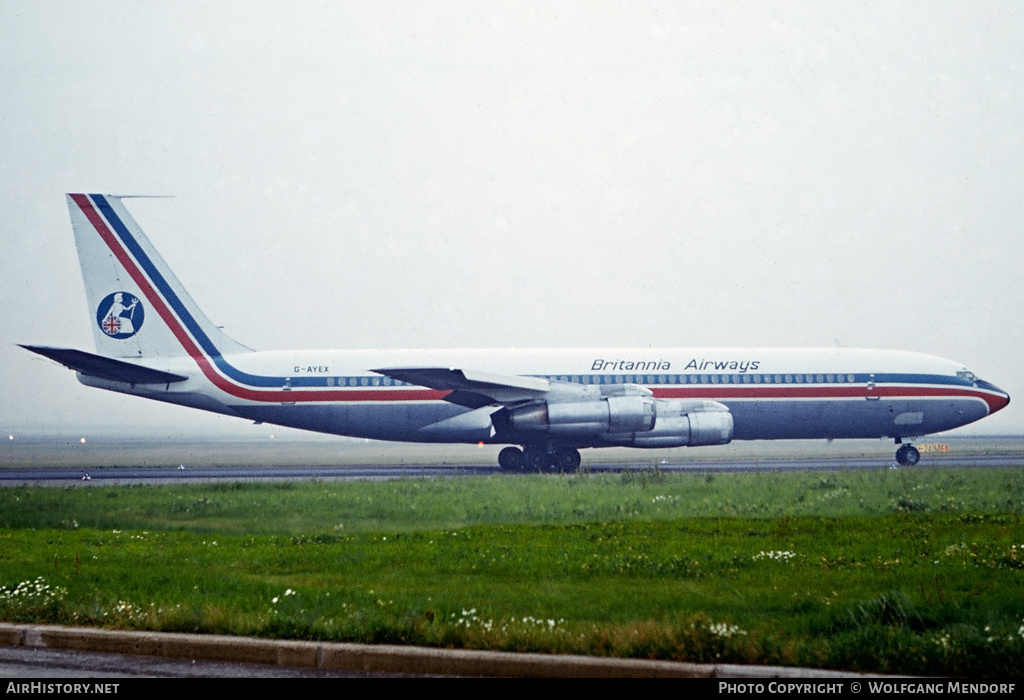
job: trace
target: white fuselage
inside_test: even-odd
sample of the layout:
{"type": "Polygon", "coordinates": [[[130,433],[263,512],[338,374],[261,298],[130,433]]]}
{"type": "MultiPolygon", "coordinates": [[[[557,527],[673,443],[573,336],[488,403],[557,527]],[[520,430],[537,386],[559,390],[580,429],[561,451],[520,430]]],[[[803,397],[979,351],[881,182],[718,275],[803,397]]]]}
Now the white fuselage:
{"type": "Polygon", "coordinates": [[[724,404],[735,418],[735,439],[913,437],[949,429],[977,420],[1006,405],[1005,393],[977,379],[959,363],[920,353],[854,349],[704,348],[659,348],[651,349],[473,350],[336,350],[256,352],[232,356],[189,358],[143,362],[147,366],[188,376],[188,381],[165,385],[136,387],[82,377],[89,384],[271,423],[343,435],[410,441],[488,442],[493,438],[483,425],[453,424],[449,432],[423,429],[472,410],[445,400],[450,392],[407,384],[372,371],[384,367],[469,367],[486,372],[597,386],[632,385],[648,388],[655,399],[706,399],[724,404]]]}

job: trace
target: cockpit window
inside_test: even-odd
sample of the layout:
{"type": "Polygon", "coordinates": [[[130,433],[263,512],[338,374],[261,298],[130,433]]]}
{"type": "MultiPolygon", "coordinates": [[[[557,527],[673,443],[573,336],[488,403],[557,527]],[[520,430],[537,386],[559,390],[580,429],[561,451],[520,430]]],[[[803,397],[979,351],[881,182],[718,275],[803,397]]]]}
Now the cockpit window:
{"type": "Polygon", "coordinates": [[[963,370],[956,372],[957,377],[964,380],[972,383],[978,380],[974,373],[967,370],[963,370]]]}

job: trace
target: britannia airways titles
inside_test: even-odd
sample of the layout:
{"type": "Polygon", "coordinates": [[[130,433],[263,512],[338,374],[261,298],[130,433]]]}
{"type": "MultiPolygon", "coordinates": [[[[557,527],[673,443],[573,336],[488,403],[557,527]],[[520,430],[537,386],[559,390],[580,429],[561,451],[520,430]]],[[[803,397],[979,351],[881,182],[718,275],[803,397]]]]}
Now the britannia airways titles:
{"type": "MultiPolygon", "coordinates": [[[[672,362],[661,359],[657,360],[643,360],[639,361],[595,359],[592,364],[591,371],[670,371],[672,362]]],[[[729,371],[742,373],[759,370],[760,360],[725,360],[691,359],[682,370],[707,371],[705,370],[729,371]]]]}

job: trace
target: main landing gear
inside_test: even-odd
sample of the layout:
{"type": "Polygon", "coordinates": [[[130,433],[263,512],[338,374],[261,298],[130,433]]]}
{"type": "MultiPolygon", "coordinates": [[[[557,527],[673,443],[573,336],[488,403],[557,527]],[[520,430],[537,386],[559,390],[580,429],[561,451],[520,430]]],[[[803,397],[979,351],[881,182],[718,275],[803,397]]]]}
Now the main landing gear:
{"type": "Polygon", "coordinates": [[[573,472],[577,470],[581,462],[580,452],[574,448],[562,447],[528,446],[522,450],[517,447],[510,446],[501,450],[498,456],[499,465],[503,472],[517,472],[539,473],[548,472],[573,472]]]}
{"type": "Polygon", "coordinates": [[[903,444],[897,449],[895,457],[897,462],[903,466],[915,466],[920,460],[920,451],[911,444],[903,444]]]}

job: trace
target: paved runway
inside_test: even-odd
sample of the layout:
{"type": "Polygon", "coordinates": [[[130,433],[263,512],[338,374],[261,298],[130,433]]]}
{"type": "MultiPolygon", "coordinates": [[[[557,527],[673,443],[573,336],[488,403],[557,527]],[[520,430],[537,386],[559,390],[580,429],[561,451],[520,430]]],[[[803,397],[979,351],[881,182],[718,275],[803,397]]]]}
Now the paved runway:
{"type": "MultiPolygon", "coordinates": [[[[413,465],[393,466],[383,465],[369,466],[307,467],[298,466],[237,468],[233,467],[196,467],[183,469],[151,467],[103,467],[86,470],[65,468],[0,469],[0,486],[81,484],[86,485],[189,483],[211,481],[318,480],[380,480],[409,478],[456,477],[503,474],[496,466],[486,465],[465,466],[413,465]]],[[[893,461],[872,458],[776,459],[671,463],[605,463],[584,465],[584,471],[591,473],[613,473],[656,468],[666,472],[716,472],[825,470],[829,471],[898,468],[893,461]]],[[[977,455],[933,458],[925,457],[914,469],[971,468],[1024,468],[1024,455],[977,455]]]]}

